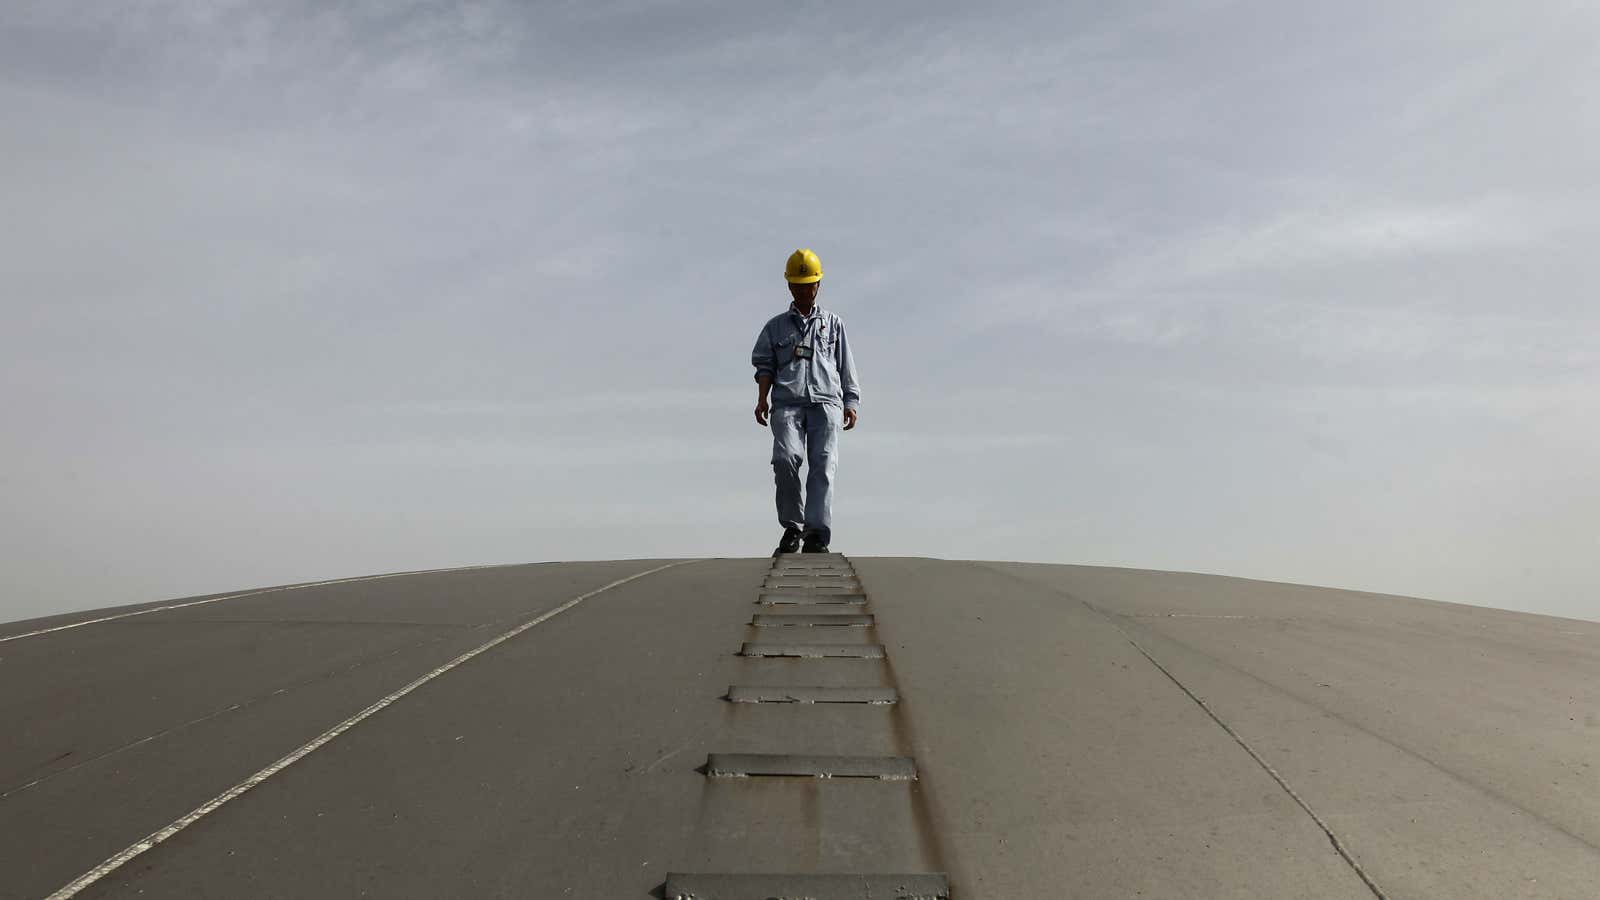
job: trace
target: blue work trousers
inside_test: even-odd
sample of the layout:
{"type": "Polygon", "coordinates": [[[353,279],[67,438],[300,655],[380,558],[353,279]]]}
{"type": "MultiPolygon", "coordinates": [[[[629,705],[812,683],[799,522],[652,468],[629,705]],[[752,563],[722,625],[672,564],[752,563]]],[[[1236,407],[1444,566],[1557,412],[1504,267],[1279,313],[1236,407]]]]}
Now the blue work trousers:
{"type": "Polygon", "coordinates": [[[832,404],[775,405],[771,410],[770,425],[774,438],[772,460],[775,477],[777,514],[782,527],[801,531],[826,545],[831,540],[831,506],[832,482],[836,467],[838,441],[843,419],[842,407],[832,404]],[[803,494],[800,470],[802,463],[808,464],[808,471],[803,494]]]}

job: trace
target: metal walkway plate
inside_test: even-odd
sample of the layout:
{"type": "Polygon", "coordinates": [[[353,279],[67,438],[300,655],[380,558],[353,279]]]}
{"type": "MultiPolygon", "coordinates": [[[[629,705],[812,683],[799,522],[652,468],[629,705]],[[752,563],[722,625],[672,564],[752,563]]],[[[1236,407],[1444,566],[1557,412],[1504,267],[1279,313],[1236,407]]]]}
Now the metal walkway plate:
{"type": "Polygon", "coordinates": [[[665,889],[665,900],[772,900],[776,898],[805,898],[809,900],[948,900],[950,893],[948,878],[942,874],[844,874],[822,875],[774,874],[686,874],[668,873],[665,889]]]}
{"type": "Polygon", "coordinates": [[[793,582],[802,583],[817,587],[834,586],[848,584],[859,583],[859,578],[852,573],[832,573],[826,574],[785,572],[772,574],[765,580],[777,582],[793,582]]]}
{"type": "Polygon", "coordinates": [[[859,585],[859,579],[854,576],[827,577],[807,576],[785,576],[773,575],[766,578],[764,583],[771,584],[780,584],[791,583],[813,589],[824,589],[846,587],[859,585]]]}
{"type": "Polygon", "coordinates": [[[759,604],[758,609],[763,610],[762,614],[789,614],[822,615],[852,614],[861,612],[866,607],[857,604],[823,603],[796,602],[780,604],[759,604]]]}
{"type": "Polygon", "coordinates": [[[709,755],[706,767],[707,775],[715,777],[743,777],[754,776],[793,777],[864,778],[901,781],[914,780],[917,775],[914,759],[907,757],[881,756],[830,756],[826,755],[713,753],[709,755]]]}
{"type": "Polygon", "coordinates": [[[798,614],[754,614],[751,624],[757,626],[781,627],[786,626],[870,626],[875,624],[874,616],[870,614],[848,614],[826,615],[798,614]]]}
{"type": "Polygon", "coordinates": [[[885,655],[882,644],[812,644],[745,642],[739,655],[749,657],[830,658],[882,659],[885,655]]]}
{"type": "Polygon", "coordinates": [[[822,687],[814,686],[770,687],[730,686],[727,697],[728,701],[746,703],[847,703],[881,705],[895,704],[898,699],[897,691],[891,687],[822,687]]]}
{"type": "Polygon", "coordinates": [[[822,604],[833,605],[862,605],[866,602],[864,595],[859,593],[847,594],[815,594],[774,592],[761,594],[757,602],[766,605],[822,604]]]}

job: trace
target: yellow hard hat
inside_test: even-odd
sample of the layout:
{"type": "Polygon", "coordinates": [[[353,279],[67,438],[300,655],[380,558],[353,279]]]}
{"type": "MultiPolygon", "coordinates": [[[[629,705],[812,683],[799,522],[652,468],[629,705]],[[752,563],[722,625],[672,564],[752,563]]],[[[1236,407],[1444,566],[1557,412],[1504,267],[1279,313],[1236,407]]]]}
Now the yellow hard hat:
{"type": "Polygon", "coordinates": [[[794,284],[808,284],[820,281],[824,275],[819,257],[811,249],[803,248],[795,251],[788,259],[785,269],[785,277],[788,282],[794,284]]]}

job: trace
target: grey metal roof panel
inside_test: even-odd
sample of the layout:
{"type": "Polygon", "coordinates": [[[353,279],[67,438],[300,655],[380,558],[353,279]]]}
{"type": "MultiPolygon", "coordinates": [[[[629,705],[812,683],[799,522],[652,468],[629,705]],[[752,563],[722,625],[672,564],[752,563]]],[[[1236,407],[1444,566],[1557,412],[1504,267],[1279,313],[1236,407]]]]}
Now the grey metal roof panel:
{"type": "Polygon", "coordinates": [[[896,756],[850,756],[794,754],[713,753],[708,756],[706,775],[714,777],[750,777],[754,776],[785,777],[863,778],[896,781],[914,780],[918,774],[913,758],[896,756]]]}
{"type": "Polygon", "coordinates": [[[873,614],[781,614],[775,613],[761,614],[753,615],[751,624],[760,627],[861,627],[873,625],[875,620],[873,614]]]}
{"type": "Polygon", "coordinates": [[[950,896],[948,878],[942,874],[681,874],[668,874],[665,890],[666,900],[773,900],[777,898],[805,898],[809,900],[947,900],[950,896]]]}
{"type": "Polygon", "coordinates": [[[894,687],[745,686],[734,685],[729,688],[727,698],[730,702],[753,703],[851,703],[881,705],[889,705],[898,702],[898,693],[894,687]]]}
{"type": "Polygon", "coordinates": [[[822,604],[835,605],[861,605],[866,602],[864,594],[858,593],[848,594],[809,594],[797,592],[775,592],[761,592],[757,602],[766,605],[822,604]]]}
{"type": "Polygon", "coordinates": [[[744,642],[740,655],[748,657],[844,658],[879,659],[884,657],[885,652],[882,644],[828,643],[788,643],[744,642]]]}

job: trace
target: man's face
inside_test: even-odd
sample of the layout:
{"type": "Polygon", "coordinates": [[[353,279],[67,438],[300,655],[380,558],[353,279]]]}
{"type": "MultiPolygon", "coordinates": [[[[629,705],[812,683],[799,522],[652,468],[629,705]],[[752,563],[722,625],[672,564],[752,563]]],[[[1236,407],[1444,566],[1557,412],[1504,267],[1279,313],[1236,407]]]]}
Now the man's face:
{"type": "Polygon", "coordinates": [[[814,301],[818,294],[820,287],[820,282],[814,282],[809,284],[788,284],[795,303],[803,305],[814,301]]]}

